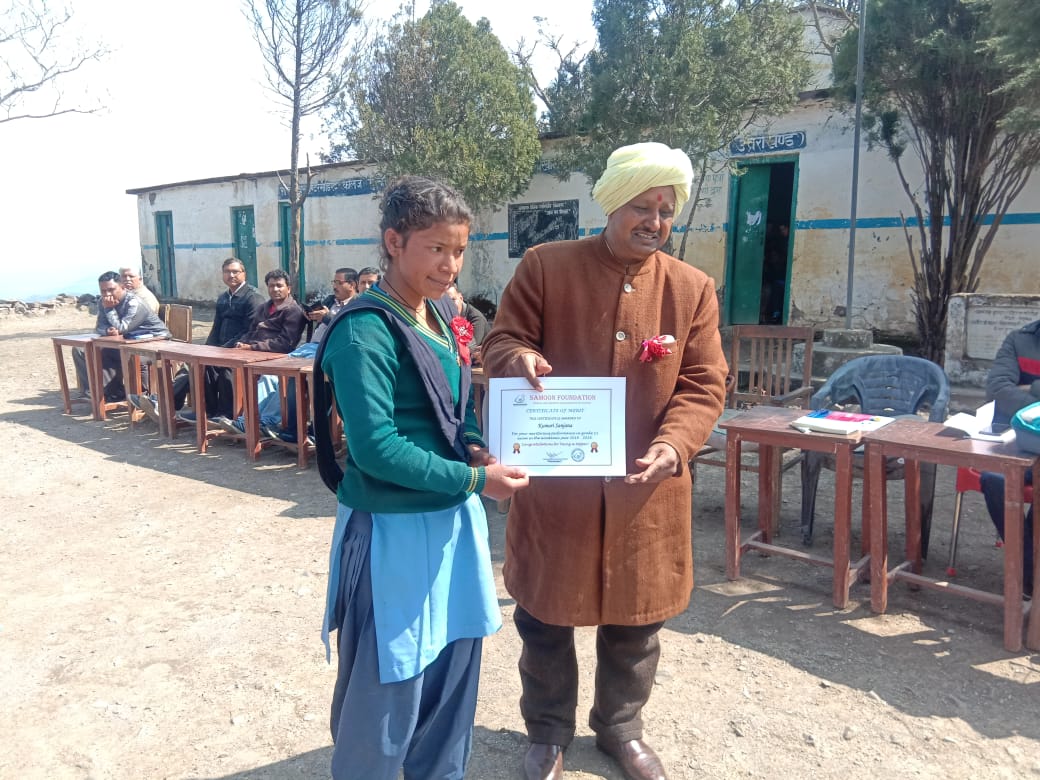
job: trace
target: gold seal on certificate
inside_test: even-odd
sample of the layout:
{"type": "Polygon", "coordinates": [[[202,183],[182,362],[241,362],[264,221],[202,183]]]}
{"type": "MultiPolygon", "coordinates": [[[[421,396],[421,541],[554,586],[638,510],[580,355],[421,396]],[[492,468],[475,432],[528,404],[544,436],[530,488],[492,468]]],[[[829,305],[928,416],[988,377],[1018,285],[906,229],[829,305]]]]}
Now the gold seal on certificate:
{"type": "Polygon", "coordinates": [[[624,476],[626,472],[625,431],[625,377],[583,377],[577,378],[541,377],[543,392],[535,391],[524,378],[494,378],[490,380],[487,431],[490,452],[503,464],[522,468],[531,476],[624,476]]]}

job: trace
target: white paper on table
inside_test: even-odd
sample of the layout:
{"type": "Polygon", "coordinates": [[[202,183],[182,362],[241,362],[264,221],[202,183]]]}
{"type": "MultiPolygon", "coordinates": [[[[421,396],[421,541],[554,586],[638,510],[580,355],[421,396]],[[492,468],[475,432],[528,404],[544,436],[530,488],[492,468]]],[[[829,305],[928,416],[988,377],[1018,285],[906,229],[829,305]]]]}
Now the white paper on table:
{"type": "Polygon", "coordinates": [[[501,463],[522,468],[531,476],[622,476],[626,474],[625,419],[625,377],[542,377],[543,392],[535,391],[524,378],[494,378],[490,380],[487,428],[489,450],[501,463]]]}
{"type": "Polygon", "coordinates": [[[995,403],[991,401],[976,410],[975,414],[961,413],[955,414],[943,422],[944,426],[960,430],[973,439],[984,441],[1001,442],[1010,442],[1014,440],[1015,436],[1013,429],[1009,428],[1000,434],[984,433],[990,429],[995,411],[995,403]]]}

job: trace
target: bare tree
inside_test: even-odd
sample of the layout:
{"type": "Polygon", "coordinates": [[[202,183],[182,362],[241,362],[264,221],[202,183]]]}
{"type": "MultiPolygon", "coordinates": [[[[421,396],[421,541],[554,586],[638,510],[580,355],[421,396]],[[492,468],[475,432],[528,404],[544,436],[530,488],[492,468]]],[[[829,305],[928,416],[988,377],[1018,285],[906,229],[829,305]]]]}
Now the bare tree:
{"type": "Polygon", "coordinates": [[[246,0],[246,15],[253,25],[253,36],[260,48],[264,60],[268,86],[290,111],[291,152],[287,183],[282,181],[288,193],[290,218],[289,272],[293,288],[298,287],[302,206],[310,192],[312,174],[308,160],[301,184],[299,157],[301,119],[322,111],[339,93],[343,82],[345,54],[353,30],[361,23],[362,5],[354,0],[246,0]]]}
{"type": "Polygon", "coordinates": [[[515,64],[524,72],[534,96],[546,107],[539,122],[540,131],[552,134],[566,135],[580,131],[580,121],[587,101],[582,79],[588,48],[584,42],[578,41],[566,44],[564,35],[550,30],[545,17],[535,16],[534,20],[538,25],[537,39],[532,44],[523,38],[519,39],[510,54],[515,64]],[[540,85],[533,69],[533,60],[540,45],[553,53],[557,61],[555,77],[547,87],[540,85]]]}
{"type": "MultiPolygon", "coordinates": [[[[1013,202],[1024,189],[1033,170],[1040,164],[1040,117],[1024,117],[1013,129],[1006,126],[1016,109],[1034,99],[1032,82],[1015,84],[1016,70],[1006,65],[986,43],[994,33],[992,4],[981,0],[870,0],[865,45],[864,91],[865,123],[869,142],[880,145],[894,163],[898,180],[913,210],[913,219],[904,219],[903,228],[914,280],[912,296],[922,356],[941,364],[944,358],[948,306],[951,295],[978,290],[984,261],[1013,202]]],[[[851,27],[835,52],[835,82],[838,94],[853,94],[857,66],[858,30],[851,27]]]]}
{"type": "Polygon", "coordinates": [[[821,2],[817,0],[807,0],[806,5],[811,15],[813,25],[817,33],[819,42],[833,61],[838,42],[848,29],[858,25],[858,12],[860,0],[830,0],[830,2],[821,2]],[[833,29],[829,29],[821,20],[821,9],[824,13],[838,18],[841,23],[833,29]]]}
{"type": "Polygon", "coordinates": [[[99,61],[110,52],[104,44],[84,45],[79,40],[69,41],[73,14],[71,10],[52,11],[45,0],[10,0],[10,4],[0,14],[0,123],[24,119],[41,119],[69,113],[89,114],[100,110],[101,104],[90,107],[68,104],[62,91],[62,84],[68,77],[90,63],[99,61]]]}

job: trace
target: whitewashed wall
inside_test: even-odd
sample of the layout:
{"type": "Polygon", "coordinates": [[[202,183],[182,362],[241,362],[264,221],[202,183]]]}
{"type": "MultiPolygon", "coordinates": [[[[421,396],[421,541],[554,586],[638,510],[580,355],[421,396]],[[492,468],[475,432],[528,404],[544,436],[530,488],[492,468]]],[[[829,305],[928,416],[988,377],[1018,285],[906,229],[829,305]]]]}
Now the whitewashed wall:
{"type": "MultiPolygon", "coordinates": [[[[811,324],[819,328],[843,326],[846,291],[852,140],[850,123],[826,101],[812,101],[758,132],[806,131],[806,147],[799,152],[789,321],[793,324],[811,324]]],[[[258,277],[279,265],[278,181],[273,172],[155,187],[137,192],[142,251],[148,282],[154,285],[157,254],[154,213],[172,211],[179,298],[200,301],[213,300],[222,289],[219,263],[232,252],[231,207],[252,205],[255,211],[258,277]]],[[[910,295],[911,269],[903,231],[891,221],[910,214],[909,203],[898,182],[894,166],[882,152],[865,150],[862,155],[852,326],[912,335],[915,329],[910,295]]],[[[305,205],[306,275],[309,290],[327,286],[336,267],[378,265],[378,210],[375,195],[311,197],[305,205]]],[[[1040,294],[1035,248],[1040,244],[1040,184],[1033,182],[1014,204],[1010,220],[1001,229],[988,255],[979,292],[1040,294]]],[[[721,288],[725,279],[731,179],[727,172],[708,174],[688,235],[684,259],[710,274],[721,288]]],[[[497,299],[519,261],[508,256],[508,208],[478,215],[460,284],[464,292],[497,299]]],[[[589,181],[578,173],[564,183],[549,174],[537,173],[516,204],[577,199],[580,235],[595,233],[605,225],[605,216],[591,198],[589,181]]],[[[329,183],[372,176],[372,169],[356,163],[321,167],[318,180],[329,183]]],[[[674,248],[678,253],[689,211],[689,205],[676,221],[674,248]]],[[[913,161],[907,161],[908,175],[914,178],[913,161]]]]}

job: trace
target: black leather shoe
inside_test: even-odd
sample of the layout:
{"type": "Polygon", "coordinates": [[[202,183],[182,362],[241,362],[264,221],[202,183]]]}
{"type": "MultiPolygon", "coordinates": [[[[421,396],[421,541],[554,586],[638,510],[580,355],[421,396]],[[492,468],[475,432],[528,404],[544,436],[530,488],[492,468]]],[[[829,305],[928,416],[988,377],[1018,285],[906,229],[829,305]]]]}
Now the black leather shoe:
{"type": "Polygon", "coordinates": [[[558,745],[532,742],[529,745],[524,758],[523,767],[526,780],[563,780],[563,756],[564,748],[558,745]]]}
{"type": "Polygon", "coordinates": [[[619,765],[629,780],[667,780],[667,776],[660,760],[656,753],[642,740],[631,740],[621,743],[602,741],[597,738],[596,744],[599,749],[614,759],[619,765]]]}

